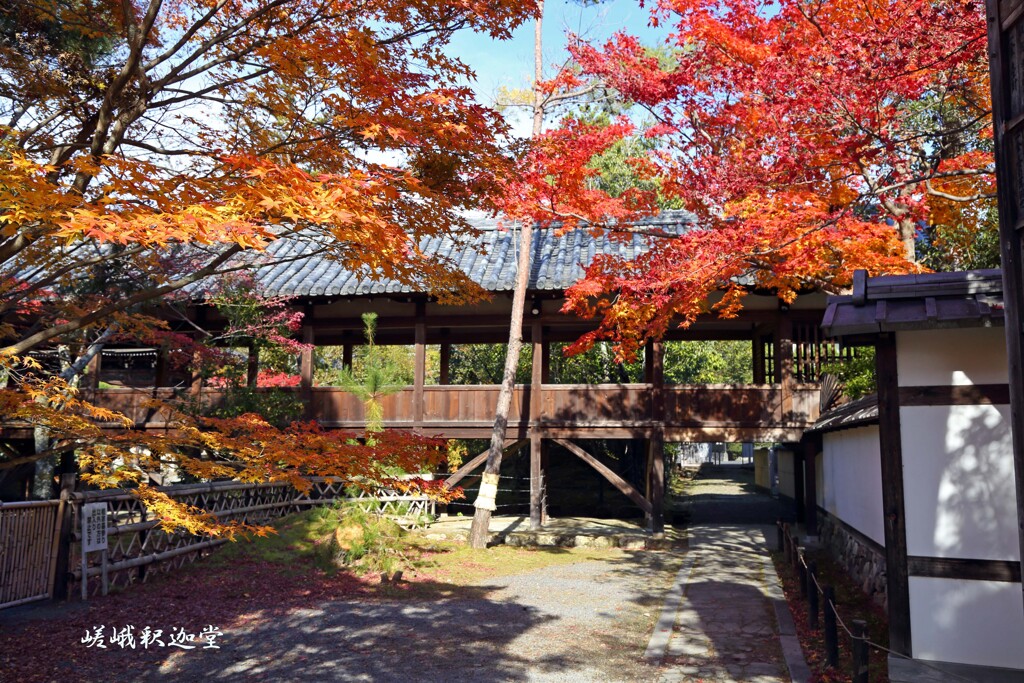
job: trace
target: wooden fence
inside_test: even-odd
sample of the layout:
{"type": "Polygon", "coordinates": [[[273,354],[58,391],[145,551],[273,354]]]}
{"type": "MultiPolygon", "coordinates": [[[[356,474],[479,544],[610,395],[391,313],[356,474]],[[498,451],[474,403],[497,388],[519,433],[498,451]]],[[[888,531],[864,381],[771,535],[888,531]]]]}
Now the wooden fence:
{"type": "Polygon", "coordinates": [[[60,511],[60,501],[34,501],[30,502],[0,503],[0,609],[51,597],[53,588],[53,577],[57,554],[60,511]]]}
{"type": "MultiPolygon", "coordinates": [[[[101,594],[106,586],[121,588],[145,581],[154,574],[172,572],[196,560],[227,540],[178,532],[169,533],[161,530],[138,499],[123,490],[76,492],[70,496],[73,506],[71,558],[81,558],[81,528],[80,515],[84,504],[103,502],[107,503],[107,528],[106,581],[102,557],[99,553],[90,553],[86,569],[86,595],[101,594]]],[[[434,512],[433,502],[425,497],[405,496],[390,490],[379,490],[371,494],[361,493],[356,499],[346,495],[343,483],[325,478],[309,478],[314,486],[304,495],[286,483],[249,484],[229,482],[163,487],[159,489],[178,501],[207,511],[220,521],[235,521],[259,525],[315,505],[329,505],[339,501],[362,501],[374,504],[381,514],[402,518],[412,525],[434,512]]],[[[81,593],[82,570],[80,562],[78,567],[69,569],[70,589],[81,593]]]]}
{"type": "MultiPolygon", "coordinates": [[[[0,609],[61,594],[72,595],[82,593],[83,564],[85,568],[85,596],[103,593],[110,587],[121,588],[146,581],[151,575],[175,571],[199,558],[226,539],[161,530],[138,499],[122,489],[66,493],[63,500],[0,504],[0,609]],[[82,518],[84,505],[103,502],[106,506],[107,552],[90,552],[82,563],[82,518]],[[59,554],[65,558],[63,567],[58,562],[59,554]]],[[[343,483],[323,478],[311,478],[312,489],[302,494],[286,483],[253,484],[228,482],[163,487],[159,489],[180,502],[205,510],[219,520],[261,525],[291,513],[340,501],[359,501],[372,506],[381,514],[399,519],[407,526],[417,526],[434,515],[434,503],[426,497],[404,495],[385,489],[348,497],[343,483]]]]}

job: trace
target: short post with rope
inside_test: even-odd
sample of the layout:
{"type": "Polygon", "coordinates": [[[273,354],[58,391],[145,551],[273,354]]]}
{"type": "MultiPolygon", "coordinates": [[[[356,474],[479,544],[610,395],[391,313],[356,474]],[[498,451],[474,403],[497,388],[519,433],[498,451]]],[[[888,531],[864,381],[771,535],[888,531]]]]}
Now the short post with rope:
{"type": "Polygon", "coordinates": [[[791,562],[791,538],[789,532],[789,527],[788,523],[783,525],[784,550],[785,558],[787,563],[791,562]]]}
{"type": "Polygon", "coordinates": [[[829,667],[837,667],[839,660],[838,635],[835,606],[835,592],[833,586],[825,586],[823,590],[824,632],[824,638],[827,662],[829,667]]]}
{"type": "Polygon", "coordinates": [[[819,597],[817,581],[817,562],[811,561],[808,566],[807,573],[808,622],[809,629],[817,630],[819,621],[818,617],[819,603],[819,597]]]}
{"type": "Polygon", "coordinates": [[[796,564],[801,597],[806,600],[809,596],[808,575],[805,557],[805,550],[801,548],[797,550],[797,559],[796,564]]]}
{"type": "Polygon", "coordinates": [[[852,647],[852,683],[868,683],[868,652],[867,625],[865,620],[852,620],[852,629],[851,633],[852,647]]]}
{"type": "Polygon", "coordinates": [[[776,525],[777,547],[777,551],[784,551],[784,544],[785,546],[783,523],[781,519],[777,521],[776,525]]]}

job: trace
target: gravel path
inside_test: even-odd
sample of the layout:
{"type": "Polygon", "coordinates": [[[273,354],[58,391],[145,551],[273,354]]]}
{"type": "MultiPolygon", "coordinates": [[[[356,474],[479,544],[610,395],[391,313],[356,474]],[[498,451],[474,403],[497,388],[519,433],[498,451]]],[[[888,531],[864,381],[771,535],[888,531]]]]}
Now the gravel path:
{"type": "Polygon", "coordinates": [[[322,609],[296,611],[277,621],[225,633],[222,649],[174,653],[147,680],[284,681],[448,681],[557,683],[575,681],[657,681],[662,669],[641,659],[671,579],[679,569],[682,553],[648,552],[621,552],[609,560],[553,566],[529,573],[490,579],[486,585],[457,589],[457,596],[433,601],[389,601],[341,600],[325,604],[322,609]]]}

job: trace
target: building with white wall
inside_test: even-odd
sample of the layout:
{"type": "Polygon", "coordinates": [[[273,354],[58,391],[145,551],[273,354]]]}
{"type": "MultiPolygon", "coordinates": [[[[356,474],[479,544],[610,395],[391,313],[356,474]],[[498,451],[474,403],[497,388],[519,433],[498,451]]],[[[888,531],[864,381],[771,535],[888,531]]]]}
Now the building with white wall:
{"type": "Polygon", "coordinates": [[[1002,304],[1002,282],[998,270],[871,278],[857,277],[852,296],[832,298],[823,325],[826,333],[852,345],[875,346],[878,386],[876,418],[865,418],[871,410],[861,405],[861,421],[833,414],[820,421],[809,434],[820,436],[822,453],[813,470],[824,531],[832,524],[884,553],[885,585],[889,608],[891,649],[912,658],[890,657],[890,678],[894,681],[949,680],[1024,681],[1024,595],[1022,591],[1016,486],[1009,416],[1009,388],[1002,304]]]}

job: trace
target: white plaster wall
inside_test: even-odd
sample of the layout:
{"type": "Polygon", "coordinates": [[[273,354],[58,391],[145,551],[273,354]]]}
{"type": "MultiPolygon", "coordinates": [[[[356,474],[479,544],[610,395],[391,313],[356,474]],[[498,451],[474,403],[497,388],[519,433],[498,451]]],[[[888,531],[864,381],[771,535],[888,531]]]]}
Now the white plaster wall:
{"type": "Polygon", "coordinates": [[[905,505],[908,555],[1017,561],[1019,557],[1016,500],[1008,405],[904,407],[900,409],[903,456],[905,505]]]}
{"type": "Polygon", "coordinates": [[[785,450],[778,450],[778,470],[779,494],[795,499],[796,498],[795,475],[795,457],[793,452],[785,450]]]}
{"type": "Polygon", "coordinates": [[[898,332],[896,337],[898,357],[898,382],[900,386],[908,386],[992,384],[1004,384],[1008,382],[1005,330],[1001,327],[985,328],[962,328],[898,332]]]}
{"type": "Polygon", "coordinates": [[[1021,587],[1020,583],[909,577],[912,651],[914,658],[1018,669],[1024,668],[1024,612],[1021,608],[1021,587]]]}
{"type": "Polygon", "coordinates": [[[823,481],[820,489],[823,499],[822,506],[831,514],[878,543],[884,546],[884,536],[881,470],[878,426],[868,426],[828,433],[823,436],[823,461],[821,468],[823,481]]]}

